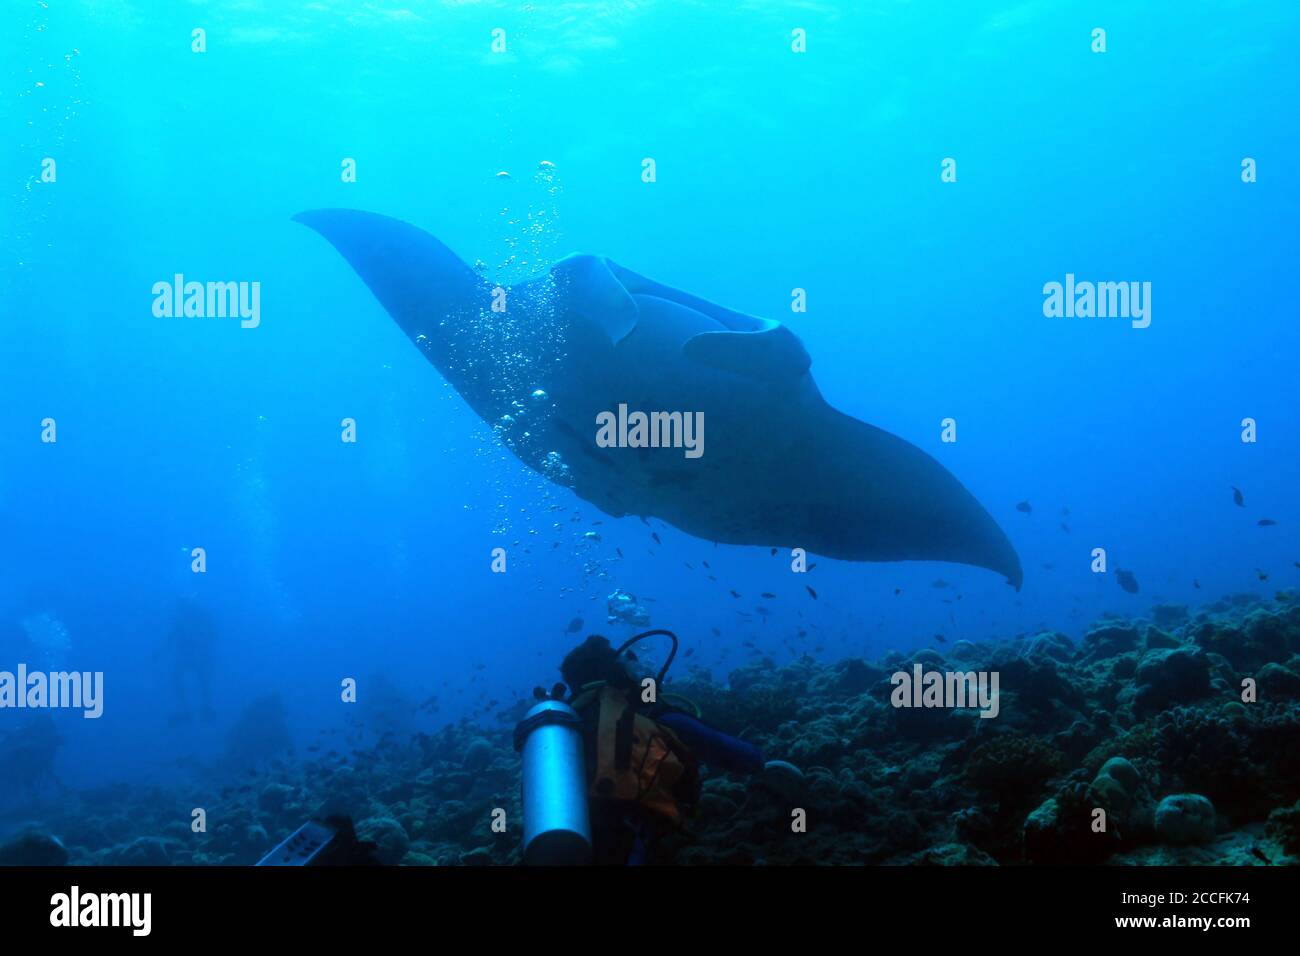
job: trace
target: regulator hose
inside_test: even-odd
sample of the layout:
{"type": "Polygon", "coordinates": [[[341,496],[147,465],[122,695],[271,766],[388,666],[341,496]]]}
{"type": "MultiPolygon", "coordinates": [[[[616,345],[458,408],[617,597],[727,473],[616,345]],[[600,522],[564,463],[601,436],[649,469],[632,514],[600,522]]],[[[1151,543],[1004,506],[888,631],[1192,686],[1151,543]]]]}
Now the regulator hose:
{"type": "Polygon", "coordinates": [[[656,678],[657,685],[662,685],[667,672],[677,654],[679,643],[677,636],[673,632],[663,629],[654,629],[637,634],[625,641],[615,652],[615,656],[620,656],[631,646],[644,638],[663,635],[669,637],[672,642],[672,648],[660,670],[656,678]]]}

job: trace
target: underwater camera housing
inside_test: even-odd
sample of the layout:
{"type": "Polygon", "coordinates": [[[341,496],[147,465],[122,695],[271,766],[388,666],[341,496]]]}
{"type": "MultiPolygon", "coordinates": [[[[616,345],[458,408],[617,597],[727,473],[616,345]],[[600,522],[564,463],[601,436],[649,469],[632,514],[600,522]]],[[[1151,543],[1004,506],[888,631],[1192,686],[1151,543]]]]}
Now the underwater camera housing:
{"type": "Polygon", "coordinates": [[[309,820],[264,856],[255,866],[359,866],[380,865],[374,842],[358,840],[351,819],[343,816],[332,816],[322,820],[309,820]]]}

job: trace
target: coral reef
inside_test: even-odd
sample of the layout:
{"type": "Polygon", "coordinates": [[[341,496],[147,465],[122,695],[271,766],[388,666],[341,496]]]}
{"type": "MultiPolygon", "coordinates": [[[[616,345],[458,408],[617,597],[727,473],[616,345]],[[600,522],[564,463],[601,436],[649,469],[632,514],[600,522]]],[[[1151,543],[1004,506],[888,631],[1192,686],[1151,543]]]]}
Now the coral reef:
{"type": "MultiPolygon", "coordinates": [[[[654,844],[652,861],[691,864],[848,864],[952,865],[1230,863],[1283,866],[1300,860],[1300,600],[1285,591],[1272,600],[1237,596],[1196,611],[1162,604],[1148,620],[1105,619],[1075,642],[1056,632],[886,656],[880,661],[819,662],[806,656],[782,665],[760,654],[719,681],[698,668],[677,675],[665,690],[691,699],[709,724],[757,743],[769,757],[801,767],[804,779],[770,773],[746,779],[706,768],[699,810],[682,831],[654,844]],[[998,714],[988,720],[975,708],[897,707],[891,700],[891,676],[919,665],[930,671],[999,673],[998,714]],[[806,832],[790,822],[802,810],[806,832]]],[[[39,859],[70,863],[249,864],[307,818],[346,813],[386,863],[413,865],[501,865],[520,861],[519,763],[507,724],[463,720],[430,734],[396,735],[387,720],[377,743],[345,754],[283,756],[289,749],[280,702],[270,698],[254,706],[231,735],[228,763],[257,764],[253,771],[182,789],[121,786],[51,799],[37,824],[0,847],[0,862],[39,859]],[[193,808],[204,807],[208,827],[195,833],[190,824],[193,808]]]]}
{"type": "Polygon", "coordinates": [[[1210,842],[1216,834],[1216,814],[1213,804],[1206,798],[1198,794],[1175,794],[1164,797],[1155,810],[1154,823],[1156,832],[1165,842],[1173,844],[1198,844],[1210,842]]]}

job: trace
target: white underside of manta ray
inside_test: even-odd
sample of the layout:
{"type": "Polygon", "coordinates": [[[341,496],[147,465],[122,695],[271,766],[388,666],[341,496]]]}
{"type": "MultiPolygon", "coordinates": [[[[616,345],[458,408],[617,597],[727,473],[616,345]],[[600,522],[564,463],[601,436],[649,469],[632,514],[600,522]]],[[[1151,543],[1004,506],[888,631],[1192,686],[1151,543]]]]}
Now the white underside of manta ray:
{"type": "Polygon", "coordinates": [[[811,554],[856,561],[932,560],[968,564],[1000,572],[1018,589],[1023,573],[1016,552],[993,518],[947,469],[913,444],[835,410],[823,399],[810,373],[811,360],[797,336],[779,323],[734,312],[638,275],[602,257],[575,254],[555,264],[547,275],[505,289],[505,313],[493,312],[494,288],[433,236],[400,220],[356,210],[322,209],[293,217],[320,233],[347,259],[397,324],[482,418],[496,427],[523,407],[526,420],[502,436],[519,459],[612,516],[654,516],[702,539],[732,544],[804,549],[811,554]],[[633,411],[703,413],[705,454],[691,459],[679,448],[600,447],[596,417],[622,405],[633,411]],[[536,388],[546,392],[542,408],[528,398],[536,388]]]}

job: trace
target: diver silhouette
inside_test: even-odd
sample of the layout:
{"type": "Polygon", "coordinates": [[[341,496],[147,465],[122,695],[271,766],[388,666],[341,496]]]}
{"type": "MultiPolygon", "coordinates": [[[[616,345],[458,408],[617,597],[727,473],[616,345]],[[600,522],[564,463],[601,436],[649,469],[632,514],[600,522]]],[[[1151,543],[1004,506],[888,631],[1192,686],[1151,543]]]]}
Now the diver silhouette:
{"type": "Polygon", "coordinates": [[[218,636],[215,620],[209,608],[193,597],[185,597],[178,603],[170,628],[159,649],[170,661],[172,682],[176,708],[169,720],[171,727],[191,720],[189,686],[193,685],[201,719],[208,722],[214,719],[211,690],[216,645],[218,636]]]}

